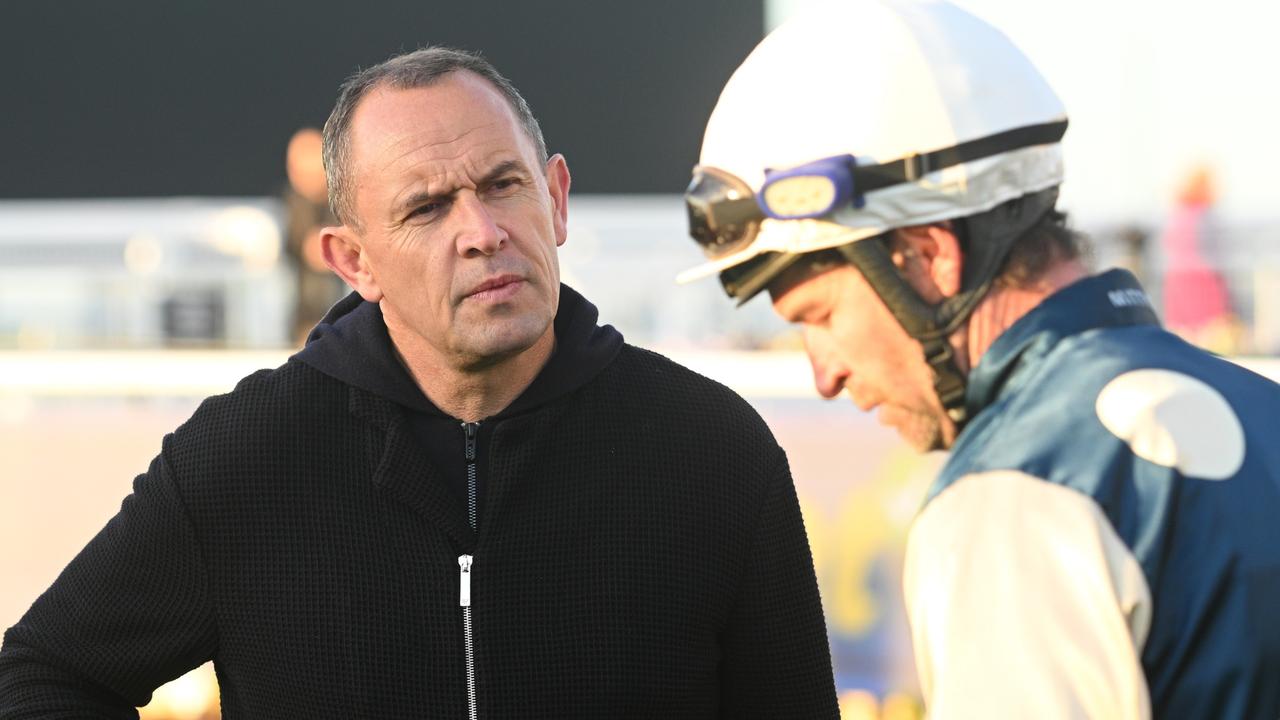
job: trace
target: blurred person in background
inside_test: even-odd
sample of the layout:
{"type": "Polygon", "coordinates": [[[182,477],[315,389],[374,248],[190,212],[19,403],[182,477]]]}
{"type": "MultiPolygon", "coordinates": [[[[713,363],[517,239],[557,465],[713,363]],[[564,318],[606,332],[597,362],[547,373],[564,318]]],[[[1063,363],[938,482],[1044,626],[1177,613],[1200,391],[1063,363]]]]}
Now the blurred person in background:
{"type": "Polygon", "coordinates": [[[343,87],[324,133],[330,201],[340,224],[320,231],[324,261],[356,291],[333,308],[287,365],[245,378],[232,393],[209,399],[171,436],[120,511],[6,635],[0,655],[0,717],[130,717],[158,685],[212,658],[219,677],[223,717],[678,718],[834,718],[836,698],[814,571],[786,458],[757,414],[733,393],[653,353],[630,347],[585,298],[560,283],[556,248],[565,241],[570,176],[563,156],[547,154],[539,125],[514,87],[478,55],[429,47],[357,73],[343,87]]]}
{"type": "Polygon", "coordinates": [[[321,233],[323,228],[337,223],[328,204],[327,181],[323,161],[322,132],[314,128],[301,128],[291,137],[286,150],[286,170],[288,181],[283,196],[286,213],[286,251],[294,267],[296,294],[290,337],[300,346],[328,309],[347,292],[342,280],[330,271],[325,263],[321,233]]]}
{"type": "Polygon", "coordinates": [[[920,449],[952,451],[910,530],[904,584],[921,687],[932,718],[1280,718],[1280,505],[1280,387],[1163,331],[1140,285],[1122,269],[1090,276],[1080,259],[1082,242],[1056,207],[1066,115],[1059,99],[1026,58],[1000,32],[949,3],[859,0],[798,18],[767,37],[731,76],[707,125],[700,161],[686,196],[692,235],[710,260],[681,279],[717,274],[727,293],[741,303],[767,290],[779,315],[801,325],[818,390],[829,399],[845,392],[920,449]]]}
{"type": "Polygon", "coordinates": [[[1212,212],[1215,196],[1213,176],[1209,168],[1201,167],[1190,173],[1179,188],[1174,207],[1159,241],[1167,259],[1163,279],[1163,318],[1169,329],[1191,342],[1218,354],[1235,354],[1240,352],[1245,328],[1233,311],[1231,300],[1221,269],[1224,260],[1218,246],[1212,212]]]}

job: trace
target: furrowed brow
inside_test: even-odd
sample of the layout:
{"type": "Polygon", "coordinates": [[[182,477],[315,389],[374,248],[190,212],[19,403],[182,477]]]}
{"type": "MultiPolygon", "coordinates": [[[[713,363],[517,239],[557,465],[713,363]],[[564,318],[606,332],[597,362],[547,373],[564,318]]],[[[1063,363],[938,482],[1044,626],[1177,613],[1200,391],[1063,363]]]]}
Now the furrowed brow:
{"type": "MultiPolygon", "coordinates": [[[[452,190],[445,192],[431,192],[420,190],[407,195],[395,205],[396,212],[404,212],[424,204],[449,200],[458,191],[452,190]]],[[[525,164],[517,160],[507,160],[496,165],[484,175],[477,185],[481,187],[492,184],[505,176],[514,174],[523,177],[532,176],[525,164]]]]}
{"type": "Polygon", "coordinates": [[[514,174],[524,177],[530,176],[530,173],[525,164],[517,160],[508,160],[500,163],[488,172],[480,182],[481,185],[486,185],[495,182],[505,176],[514,174]]]}
{"type": "Polygon", "coordinates": [[[435,194],[424,191],[418,191],[405,196],[401,201],[396,204],[395,209],[397,214],[405,212],[425,204],[447,200],[453,193],[435,194]]]}

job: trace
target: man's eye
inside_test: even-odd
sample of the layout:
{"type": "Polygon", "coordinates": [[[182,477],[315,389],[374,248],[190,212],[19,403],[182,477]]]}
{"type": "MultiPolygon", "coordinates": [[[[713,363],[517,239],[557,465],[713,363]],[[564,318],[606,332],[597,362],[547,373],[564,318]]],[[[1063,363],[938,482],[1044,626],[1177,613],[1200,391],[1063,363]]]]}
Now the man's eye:
{"type": "Polygon", "coordinates": [[[491,190],[500,192],[511,189],[519,184],[519,180],[516,178],[503,178],[493,182],[490,187],[491,190]]]}
{"type": "Polygon", "coordinates": [[[435,203],[426,203],[415,208],[410,212],[409,217],[435,214],[443,205],[443,203],[435,203]]]}

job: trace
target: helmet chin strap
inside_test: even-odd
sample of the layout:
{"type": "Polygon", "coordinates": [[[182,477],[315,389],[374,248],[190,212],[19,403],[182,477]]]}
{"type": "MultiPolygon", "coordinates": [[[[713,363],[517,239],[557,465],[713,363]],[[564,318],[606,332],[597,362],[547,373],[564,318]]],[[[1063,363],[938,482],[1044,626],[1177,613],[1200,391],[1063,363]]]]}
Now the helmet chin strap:
{"type": "Polygon", "coordinates": [[[1008,201],[988,211],[962,219],[963,231],[969,240],[963,267],[960,292],[937,305],[929,305],[900,273],[884,243],[871,238],[838,247],[843,257],[858,269],[909,335],[921,343],[925,359],[933,373],[934,389],[948,415],[960,430],[969,419],[965,401],[967,375],[958,368],[949,337],[964,324],[991,287],[1012,244],[1055,205],[1058,193],[1055,187],[1008,201]]]}

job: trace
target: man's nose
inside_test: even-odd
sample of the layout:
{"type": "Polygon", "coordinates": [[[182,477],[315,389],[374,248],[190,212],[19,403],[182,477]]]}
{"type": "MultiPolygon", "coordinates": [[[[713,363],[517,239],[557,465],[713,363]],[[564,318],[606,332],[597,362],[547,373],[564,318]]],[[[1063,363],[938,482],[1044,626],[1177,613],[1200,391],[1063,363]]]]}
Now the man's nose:
{"type": "Polygon", "coordinates": [[[829,345],[829,341],[818,338],[812,333],[806,332],[805,337],[806,350],[810,360],[816,389],[822,397],[829,399],[839,396],[846,384],[850,375],[848,369],[829,345]]]}
{"type": "Polygon", "coordinates": [[[475,255],[493,255],[499,251],[508,238],[506,231],[498,225],[488,208],[480,198],[471,193],[460,193],[453,202],[454,219],[457,236],[457,252],[464,257],[475,255]]]}

